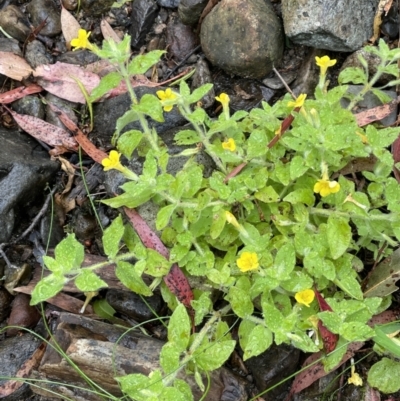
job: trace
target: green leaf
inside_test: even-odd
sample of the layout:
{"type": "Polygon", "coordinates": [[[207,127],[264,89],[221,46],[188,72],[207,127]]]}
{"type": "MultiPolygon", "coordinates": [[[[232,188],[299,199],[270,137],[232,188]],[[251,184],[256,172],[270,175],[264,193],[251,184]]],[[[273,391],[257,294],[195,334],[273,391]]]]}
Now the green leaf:
{"type": "Polygon", "coordinates": [[[161,103],[159,99],[155,96],[151,94],[144,94],[140,100],[139,104],[132,105],[132,108],[134,111],[143,113],[149,116],[153,119],[158,122],[164,122],[163,111],[161,103]]]}
{"type": "Polygon", "coordinates": [[[75,284],[77,288],[83,292],[97,291],[101,288],[108,287],[108,284],[97,276],[95,273],[87,269],[83,268],[78,276],[75,280],[75,284]]]}
{"type": "Polygon", "coordinates": [[[267,186],[258,191],[255,194],[255,198],[265,203],[274,203],[279,201],[279,196],[278,194],[272,186],[267,186]]]}
{"type": "Polygon", "coordinates": [[[363,69],[362,69],[358,67],[348,67],[343,70],[339,75],[338,80],[340,84],[348,83],[351,82],[355,84],[366,84],[367,82],[367,77],[363,69]]]}
{"type": "Polygon", "coordinates": [[[175,309],[170,319],[168,327],[168,340],[176,346],[176,350],[182,351],[186,350],[189,343],[191,327],[190,320],[189,316],[186,309],[184,305],[180,303],[175,309]]]}
{"type": "Polygon", "coordinates": [[[171,204],[163,207],[158,211],[156,221],[156,228],[157,230],[161,230],[165,228],[168,224],[172,214],[177,206],[175,204],[171,204]]]}
{"type": "Polygon", "coordinates": [[[239,342],[242,349],[242,350],[246,350],[245,349],[249,340],[249,337],[251,333],[256,326],[256,324],[248,320],[242,320],[239,326],[238,334],[239,338],[239,342]]]}
{"type": "Polygon", "coordinates": [[[294,156],[290,162],[290,176],[291,180],[294,180],[302,176],[307,171],[309,167],[307,166],[306,165],[304,157],[302,157],[297,155],[295,156],[294,156]]]}
{"type": "Polygon", "coordinates": [[[338,259],[341,256],[346,252],[350,245],[352,237],[350,224],[348,224],[348,220],[342,217],[336,216],[333,214],[329,216],[327,224],[327,237],[331,255],[334,260],[338,259]]]}
{"type": "Polygon", "coordinates": [[[125,126],[139,119],[139,115],[136,110],[130,109],[124,113],[121,117],[119,117],[116,123],[116,131],[114,134],[114,136],[118,137],[125,126]]]}
{"type": "Polygon", "coordinates": [[[175,136],[174,139],[177,145],[189,145],[196,144],[201,141],[201,139],[196,131],[192,130],[181,130],[183,131],[179,131],[175,136]]]}
{"type": "Polygon", "coordinates": [[[93,309],[97,316],[98,316],[103,319],[106,319],[111,321],[115,320],[114,315],[116,311],[107,301],[107,300],[103,298],[104,299],[96,299],[93,303],[93,309]]]}
{"type": "Polygon", "coordinates": [[[367,325],[367,324],[355,321],[350,322],[345,322],[341,325],[339,333],[343,338],[351,342],[358,341],[365,341],[371,339],[375,334],[374,330],[367,325]]]}
{"type": "Polygon", "coordinates": [[[143,133],[137,130],[129,130],[121,135],[117,143],[118,150],[128,159],[130,159],[134,150],[135,150],[140,143],[143,137],[143,133]]]}
{"type": "Polygon", "coordinates": [[[114,219],[109,227],[104,231],[102,239],[104,251],[107,256],[112,259],[116,256],[119,250],[119,245],[121,240],[124,233],[124,227],[121,215],[118,215],[118,217],[114,219]]]}
{"type": "Polygon", "coordinates": [[[126,192],[119,196],[109,199],[101,201],[111,207],[118,208],[122,206],[125,206],[130,208],[134,208],[148,201],[153,195],[153,188],[147,181],[131,182],[124,183],[121,187],[126,192]]]}
{"type": "Polygon", "coordinates": [[[223,365],[228,359],[232,353],[235,347],[236,341],[232,340],[228,340],[226,341],[220,341],[209,346],[204,350],[200,353],[195,352],[194,357],[195,363],[199,365],[203,369],[207,371],[211,371],[217,369],[223,365]]]}
{"type": "Polygon", "coordinates": [[[233,310],[238,316],[243,318],[252,314],[254,309],[254,307],[249,292],[237,287],[230,287],[227,297],[231,305],[233,310]]]}
{"type": "Polygon", "coordinates": [[[251,332],[248,337],[248,340],[244,352],[243,361],[255,356],[259,355],[270,347],[272,343],[273,339],[272,332],[267,328],[261,325],[257,325],[251,332]]]}
{"type": "Polygon", "coordinates": [[[266,271],[266,272],[270,277],[275,278],[282,280],[286,280],[290,278],[292,272],[295,266],[295,253],[294,246],[290,243],[286,243],[279,248],[275,258],[273,266],[266,271]]]}
{"type": "Polygon", "coordinates": [[[247,156],[249,160],[253,158],[262,156],[266,154],[268,150],[267,146],[269,141],[264,130],[260,130],[256,129],[251,134],[247,142],[247,156]]]}
{"type": "Polygon", "coordinates": [[[84,259],[84,248],[75,238],[75,234],[68,234],[68,236],[57,245],[55,249],[55,258],[63,274],[70,272],[72,270],[80,267],[84,259]]]}
{"type": "Polygon", "coordinates": [[[190,89],[188,85],[185,80],[182,80],[180,83],[180,94],[182,97],[186,97],[186,98],[190,96],[190,89]]]}
{"type": "Polygon", "coordinates": [[[90,101],[93,102],[95,101],[112,89],[117,87],[121,81],[122,77],[120,73],[116,72],[112,72],[102,77],[100,82],[98,86],[92,90],[91,94],[90,95],[90,101]]]}
{"type": "Polygon", "coordinates": [[[61,275],[51,274],[44,278],[37,283],[31,295],[30,305],[35,305],[41,302],[43,302],[50,298],[54,296],[62,290],[66,281],[68,281],[61,275]]]}
{"type": "Polygon", "coordinates": [[[139,276],[135,270],[135,266],[127,262],[119,261],[117,265],[115,273],[117,277],[121,282],[124,285],[129,289],[138,294],[144,295],[145,296],[149,296],[153,295],[151,290],[147,286],[144,282],[140,275],[139,276]]]}
{"type": "Polygon", "coordinates": [[[212,89],[213,85],[214,84],[209,83],[207,84],[205,84],[198,88],[194,90],[190,96],[188,96],[187,101],[187,102],[192,103],[194,103],[198,101],[202,98],[212,89]]]}
{"type": "Polygon", "coordinates": [[[128,70],[129,74],[133,75],[144,74],[155,64],[159,61],[161,57],[166,51],[160,50],[154,50],[148,53],[134,57],[128,66],[128,70]]]}
{"type": "Polygon", "coordinates": [[[395,361],[384,357],[384,358],[371,367],[368,373],[368,382],[370,386],[376,388],[383,393],[388,394],[396,392],[400,390],[400,381],[393,379],[400,377],[400,362],[395,361]]]}
{"type": "Polygon", "coordinates": [[[181,349],[173,342],[167,342],[162,348],[160,355],[160,364],[164,372],[167,374],[171,373],[178,369],[180,364],[180,357],[182,349],[181,349]]]}
{"type": "Polygon", "coordinates": [[[236,126],[235,122],[231,120],[226,120],[222,121],[219,120],[212,122],[207,133],[207,135],[209,138],[216,133],[225,131],[236,126]]]}
{"type": "Polygon", "coordinates": [[[165,276],[168,272],[170,268],[172,263],[156,251],[152,249],[147,249],[146,267],[145,272],[150,275],[154,277],[161,277],[165,276]]]}
{"type": "Polygon", "coordinates": [[[283,200],[290,203],[294,204],[303,203],[301,204],[306,204],[308,206],[312,206],[315,202],[315,198],[311,189],[307,188],[299,188],[289,193],[283,200]]]}
{"type": "Polygon", "coordinates": [[[211,238],[215,239],[219,237],[223,230],[225,226],[226,222],[225,211],[221,209],[216,211],[213,214],[213,219],[211,224],[210,231],[211,238]]]}
{"type": "Polygon", "coordinates": [[[207,292],[202,293],[200,297],[197,299],[192,301],[191,304],[195,312],[195,321],[194,321],[196,326],[200,324],[203,320],[206,315],[212,311],[212,306],[213,306],[212,302],[210,298],[211,293],[209,291],[205,291],[207,292]]]}

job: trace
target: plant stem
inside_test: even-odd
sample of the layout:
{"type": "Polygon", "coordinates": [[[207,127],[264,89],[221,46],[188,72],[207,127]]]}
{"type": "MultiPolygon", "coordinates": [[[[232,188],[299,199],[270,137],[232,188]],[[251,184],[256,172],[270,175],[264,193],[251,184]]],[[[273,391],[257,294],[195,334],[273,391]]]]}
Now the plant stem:
{"type": "Polygon", "coordinates": [[[396,221],[396,216],[398,218],[395,213],[375,215],[373,214],[364,215],[360,215],[355,213],[347,212],[342,212],[334,210],[316,208],[312,206],[309,210],[310,214],[324,216],[328,217],[332,215],[351,218],[374,221],[389,221],[391,222],[396,221]]]}

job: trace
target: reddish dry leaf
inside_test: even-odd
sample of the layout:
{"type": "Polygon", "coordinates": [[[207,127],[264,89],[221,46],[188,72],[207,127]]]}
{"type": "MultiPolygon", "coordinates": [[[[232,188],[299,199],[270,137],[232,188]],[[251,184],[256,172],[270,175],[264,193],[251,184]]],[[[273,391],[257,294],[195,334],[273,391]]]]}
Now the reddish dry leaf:
{"type": "Polygon", "coordinates": [[[52,152],[54,153],[60,154],[67,151],[77,151],[78,147],[77,143],[73,137],[66,131],[58,127],[48,123],[38,118],[32,116],[19,114],[7,108],[19,126],[30,135],[52,147],[56,148],[57,152],[52,152]]]}
{"type": "Polygon", "coordinates": [[[85,88],[89,95],[92,91],[100,83],[100,77],[96,74],[90,72],[79,66],[65,63],[58,62],[53,65],[43,65],[39,66],[34,70],[33,75],[37,78],[40,85],[49,92],[61,98],[74,102],[85,104],[86,102],[85,98],[77,82],[80,82],[85,88]]]}
{"type": "MultiPolygon", "coordinates": [[[[155,250],[167,259],[169,258],[169,251],[155,233],[151,229],[135,209],[130,209],[125,207],[124,210],[128,218],[144,245],[148,248],[155,250]]],[[[186,277],[178,266],[177,264],[173,264],[168,274],[164,277],[164,281],[170,290],[178,299],[178,300],[188,308],[191,309],[191,302],[194,298],[190,285],[186,277]]]]}
{"type": "Polygon", "coordinates": [[[20,81],[29,77],[29,76],[33,71],[29,64],[25,60],[25,59],[13,53],[9,52],[4,52],[0,51],[0,73],[12,79],[20,81]]]}
{"type": "Polygon", "coordinates": [[[8,104],[11,103],[28,95],[41,92],[44,89],[38,85],[34,84],[32,84],[28,86],[23,86],[9,91],[4,93],[0,94],[0,103],[4,104],[8,104]]]}
{"type": "MultiPolygon", "coordinates": [[[[328,353],[333,352],[336,346],[338,339],[338,335],[331,332],[326,328],[320,320],[318,322],[318,329],[322,339],[324,346],[326,352],[328,353]]],[[[332,309],[318,291],[318,290],[314,289],[315,294],[321,311],[332,311],[332,309]]]]}
{"type": "MultiPolygon", "coordinates": [[[[44,341],[34,352],[31,357],[24,362],[19,369],[15,376],[18,378],[24,378],[29,377],[32,370],[33,369],[38,367],[46,349],[46,344],[44,341]]],[[[18,390],[25,382],[22,380],[9,380],[0,386],[0,398],[4,398],[12,394],[18,390]]]]}
{"type": "Polygon", "coordinates": [[[53,111],[57,114],[60,120],[66,127],[69,130],[73,133],[76,141],[89,156],[96,162],[101,164],[102,160],[108,157],[107,153],[104,152],[97,148],[96,147],[79,128],[65,113],[55,106],[49,103],[49,105],[53,111]]]}
{"type": "Polygon", "coordinates": [[[392,113],[397,107],[397,105],[400,101],[400,97],[386,104],[375,107],[359,113],[355,115],[358,126],[361,127],[373,122],[378,121],[386,117],[392,113]]]}
{"type": "Polygon", "coordinates": [[[61,25],[62,31],[68,50],[71,50],[71,46],[70,44],[71,40],[78,37],[78,32],[80,28],[81,28],[79,23],[72,14],[63,7],[61,2],[62,9],[61,10],[61,25]]]}
{"type": "Polygon", "coordinates": [[[103,18],[100,25],[101,31],[105,40],[107,40],[112,39],[114,42],[119,43],[121,42],[121,39],[113,29],[109,23],[104,19],[103,18]]]}

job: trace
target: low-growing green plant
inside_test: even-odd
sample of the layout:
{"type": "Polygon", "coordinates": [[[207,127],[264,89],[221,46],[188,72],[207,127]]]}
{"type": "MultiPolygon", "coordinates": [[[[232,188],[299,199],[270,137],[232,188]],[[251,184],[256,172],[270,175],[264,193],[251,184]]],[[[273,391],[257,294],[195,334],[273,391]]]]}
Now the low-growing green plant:
{"type": "Polygon", "coordinates": [[[361,59],[364,69],[347,69],[340,74],[339,83],[356,82],[365,85],[345,110],[340,101],[349,96],[346,84],[327,90],[326,70],[337,62],[326,56],[316,59],[321,72],[314,99],[306,99],[306,94],[293,99],[288,95],[271,106],[263,101],[261,108],[230,114],[229,96],[223,93],[215,99],[222,104],[222,113],[215,119],[210,118],[199,102],[211,88],[210,83],[192,91],[183,79],[177,91],[169,89],[137,98],[130,82],[130,76],[144,73],[159,60],[164,52],[156,51],[130,59],[130,39],[127,35],[120,44],[105,40],[101,49],[88,42],[88,36],[82,35],[74,46],[85,47],[116,65],[118,70],[107,74],[90,95],[91,101],[95,101],[124,80],[133,105],[118,121],[113,141],[117,148],[102,163],[105,170],[116,169],[128,179],[121,187],[124,193],[103,202],[113,208],[135,208],[150,200],[159,207],[155,224],[170,252],[169,259],[144,246],[135,232],[119,215],[104,232],[103,245],[108,261],[83,268],[84,249],[72,234],[68,236],[55,248],[55,258],[44,256],[44,263],[52,273],[38,283],[32,295],[32,305],[44,301],[62,290],[65,283],[71,280],[85,293],[108,286],[94,271],[112,262],[116,264],[116,275],[127,288],[145,296],[150,296],[157,286],[173,312],[168,324],[168,342],[164,345],[160,358],[160,369],[148,375],[134,374],[117,378],[124,393],[135,400],[193,400],[189,385],[176,377],[181,368],[193,373],[200,388],[204,390],[202,374],[218,368],[228,359],[236,345],[224,316],[232,311],[239,319],[239,343],[245,359],[258,355],[274,344],[291,344],[307,353],[337,347],[324,361],[326,370],[334,368],[346,352],[346,343],[371,339],[378,334],[367,323],[369,319],[390,306],[390,296],[364,297],[359,273],[363,270],[363,256],[366,252],[376,259],[390,254],[400,239],[400,186],[392,176],[393,158],[388,148],[399,135],[399,128],[359,127],[351,109],[369,89],[383,100],[382,92],[372,86],[383,72],[396,76],[400,50],[390,50],[382,40],[377,48],[364,48],[380,57],[381,63],[376,74],[369,79],[366,63],[361,59]],[[147,116],[162,123],[164,113],[176,107],[191,125],[175,134],[175,144],[187,146],[179,155],[188,157],[183,169],[173,176],[167,166],[171,156],[155,129],[148,126],[147,116]],[[189,309],[179,302],[162,281],[175,262],[190,277],[201,277],[206,289],[194,288],[194,298],[189,309]],[[351,163],[371,156],[377,160],[371,169],[347,177],[340,172],[351,163]],[[120,162],[121,154],[130,160],[134,151],[144,159],[142,172],[138,175],[120,162]],[[204,151],[213,161],[216,169],[208,176],[195,156],[204,151]],[[226,303],[216,312],[211,298],[213,291],[219,291],[226,303]],[[122,131],[132,121],[140,121],[143,130],[122,131]],[[314,295],[324,294],[328,307],[322,309],[314,295]],[[321,328],[335,335],[329,346],[326,336],[320,334],[321,328]],[[149,287],[145,284],[143,274],[155,279],[149,287]]]}

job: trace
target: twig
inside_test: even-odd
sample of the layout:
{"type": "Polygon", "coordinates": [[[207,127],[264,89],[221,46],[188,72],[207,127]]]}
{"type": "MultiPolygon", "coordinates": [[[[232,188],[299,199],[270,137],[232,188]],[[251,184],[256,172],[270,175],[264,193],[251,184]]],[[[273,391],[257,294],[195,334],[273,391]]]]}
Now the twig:
{"type": "Polygon", "coordinates": [[[281,81],[288,93],[290,93],[293,99],[294,99],[295,101],[296,97],[291,89],[275,67],[273,67],[273,70],[278,77],[281,81]]]}
{"type": "Polygon", "coordinates": [[[197,47],[192,50],[192,51],[188,53],[189,54],[175,66],[167,75],[165,79],[167,79],[178,69],[188,60],[188,58],[198,50],[201,48],[201,45],[198,45],[197,47]]]}

